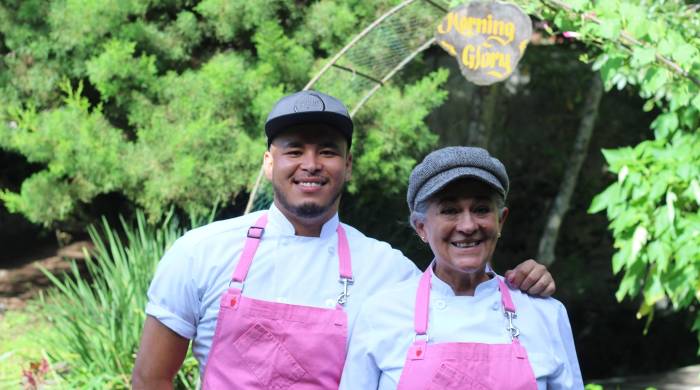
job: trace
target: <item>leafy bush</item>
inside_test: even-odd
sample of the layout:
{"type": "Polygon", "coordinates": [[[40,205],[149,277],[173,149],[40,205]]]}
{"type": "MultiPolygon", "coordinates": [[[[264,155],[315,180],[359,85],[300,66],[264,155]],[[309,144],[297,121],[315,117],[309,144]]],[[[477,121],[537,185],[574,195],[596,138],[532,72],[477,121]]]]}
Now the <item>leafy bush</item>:
{"type": "Polygon", "coordinates": [[[636,146],[602,151],[611,171],[618,179],[594,199],[589,212],[607,211],[616,251],[612,261],[613,272],[623,274],[616,299],[641,297],[641,302],[637,317],[647,317],[650,324],[656,306],[695,311],[694,329],[700,341],[700,316],[696,309],[700,299],[700,142],[700,22],[694,5],[684,1],[655,1],[644,4],[630,0],[613,0],[594,2],[582,0],[569,0],[565,2],[525,1],[530,4],[543,3],[538,9],[546,19],[551,20],[563,31],[576,31],[580,40],[589,45],[588,53],[581,59],[591,62],[594,70],[599,70],[607,89],[634,86],[645,101],[644,109],[650,111],[655,108],[661,113],[651,124],[655,140],[642,142],[636,146]]]}
{"type": "MultiPolygon", "coordinates": [[[[283,95],[302,88],[324,60],[397,0],[314,2],[304,8],[292,0],[232,2],[228,0],[120,2],[105,7],[102,1],[78,0],[50,2],[4,2],[0,8],[0,148],[23,155],[40,169],[22,182],[19,190],[0,189],[0,199],[9,211],[24,214],[30,221],[48,226],[70,221],[79,226],[90,220],[90,203],[101,194],[119,193],[146,212],[152,222],[158,220],[172,205],[188,212],[203,214],[218,202],[228,203],[253,186],[265,147],[263,123],[273,103],[283,95]]],[[[388,85],[377,94],[402,100],[410,115],[384,109],[375,109],[364,120],[376,134],[354,142],[358,164],[353,185],[360,189],[367,178],[379,190],[396,191],[395,181],[405,182],[407,170],[434,142],[423,122],[425,115],[444,100],[445,94],[438,92],[445,78],[415,74],[405,77],[407,88],[388,85]],[[394,181],[378,180],[375,165],[381,160],[382,173],[400,173],[394,181]],[[384,128],[398,117],[401,127],[384,128]],[[384,140],[400,142],[385,146],[384,140]]],[[[348,86],[340,85],[322,90],[336,95],[348,86]]]]}
{"type": "MultiPolygon", "coordinates": [[[[94,253],[85,259],[86,275],[81,274],[77,264],[73,262],[70,275],[62,280],[45,271],[56,288],[49,293],[43,304],[50,322],[56,329],[46,341],[49,356],[53,362],[64,362],[69,365],[65,378],[72,388],[95,389],[130,387],[130,377],[139,343],[145,317],[146,293],[157,264],[165,251],[183,232],[174,218],[167,217],[159,226],[148,225],[142,212],[137,212],[136,227],[122,221],[123,240],[118,230],[111,227],[104,220],[101,231],[91,226],[90,235],[95,245],[94,253]]],[[[177,376],[176,385],[181,388],[193,388],[198,380],[197,362],[189,355],[177,376]]]]}

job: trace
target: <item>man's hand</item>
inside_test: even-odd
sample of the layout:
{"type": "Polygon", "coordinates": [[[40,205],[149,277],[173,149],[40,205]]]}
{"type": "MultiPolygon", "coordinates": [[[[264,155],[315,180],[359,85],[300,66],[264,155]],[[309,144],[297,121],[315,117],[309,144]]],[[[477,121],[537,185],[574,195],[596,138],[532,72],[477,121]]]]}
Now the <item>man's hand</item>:
{"type": "Polygon", "coordinates": [[[549,297],[554,293],[556,288],[554,280],[552,276],[544,265],[537,263],[534,259],[529,259],[516,266],[514,270],[508,270],[504,275],[506,279],[511,286],[529,294],[544,297],[549,297]]]}
{"type": "Polygon", "coordinates": [[[161,323],[153,317],[147,315],[139,349],[132,375],[132,388],[136,390],[145,389],[172,389],[175,376],[185,358],[189,344],[189,340],[179,335],[161,323]]]}

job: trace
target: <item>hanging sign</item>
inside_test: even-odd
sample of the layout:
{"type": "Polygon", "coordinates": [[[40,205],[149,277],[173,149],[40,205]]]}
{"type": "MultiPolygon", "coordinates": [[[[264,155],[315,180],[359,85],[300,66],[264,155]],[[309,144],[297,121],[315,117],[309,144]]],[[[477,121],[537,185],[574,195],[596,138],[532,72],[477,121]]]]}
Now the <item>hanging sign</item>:
{"type": "Polygon", "coordinates": [[[532,24],[528,15],[512,4],[497,2],[472,2],[452,9],[437,27],[436,40],[449,54],[457,58],[462,74],[471,82],[478,85],[488,85],[502,81],[511,75],[524,53],[532,33],[532,24]]]}

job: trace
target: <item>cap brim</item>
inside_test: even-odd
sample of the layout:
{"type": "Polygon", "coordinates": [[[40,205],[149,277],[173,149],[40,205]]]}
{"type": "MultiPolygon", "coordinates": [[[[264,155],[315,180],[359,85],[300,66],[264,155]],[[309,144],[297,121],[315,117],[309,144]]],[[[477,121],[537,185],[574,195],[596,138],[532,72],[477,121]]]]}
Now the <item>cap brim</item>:
{"type": "Polygon", "coordinates": [[[492,174],[480,168],[468,167],[458,167],[439,173],[428,180],[422,187],[416,196],[414,204],[417,205],[427,200],[448,185],[456,180],[464,178],[472,178],[483,182],[491,187],[505,199],[505,191],[497,178],[492,174]]]}
{"type": "Polygon", "coordinates": [[[346,138],[349,146],[352,139],[353,125],[352,121],[346,116],[331,112],[320,112],[302,112],[279,116],[268,121],[265,126],[265,129],[268,140],[268,145],[281,132],[293,126],[297,125],[313,123],[321,123],[326,124],[339,131],[346,138]]]}

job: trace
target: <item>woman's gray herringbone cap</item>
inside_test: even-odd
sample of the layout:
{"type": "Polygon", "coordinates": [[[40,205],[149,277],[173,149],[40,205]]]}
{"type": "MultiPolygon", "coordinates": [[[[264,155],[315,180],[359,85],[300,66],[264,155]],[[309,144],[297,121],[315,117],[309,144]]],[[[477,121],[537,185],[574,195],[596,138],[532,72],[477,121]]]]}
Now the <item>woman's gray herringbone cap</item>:
{"type": "Polygon", "coordinates": [[[477,147],[470,147],[454,146],[440,149],[432,152],[425,157],[423,161],[416,166],[410,175],[407,193],[407,200],[410,211],[414,211],[417,205],[425,201],[454,180],[462,178],[472,178],[480,180],[494,188],[505,200],[509,187],[509,180],[504,165],[497,159],[491,156],[485,149],[477,147]]]}

